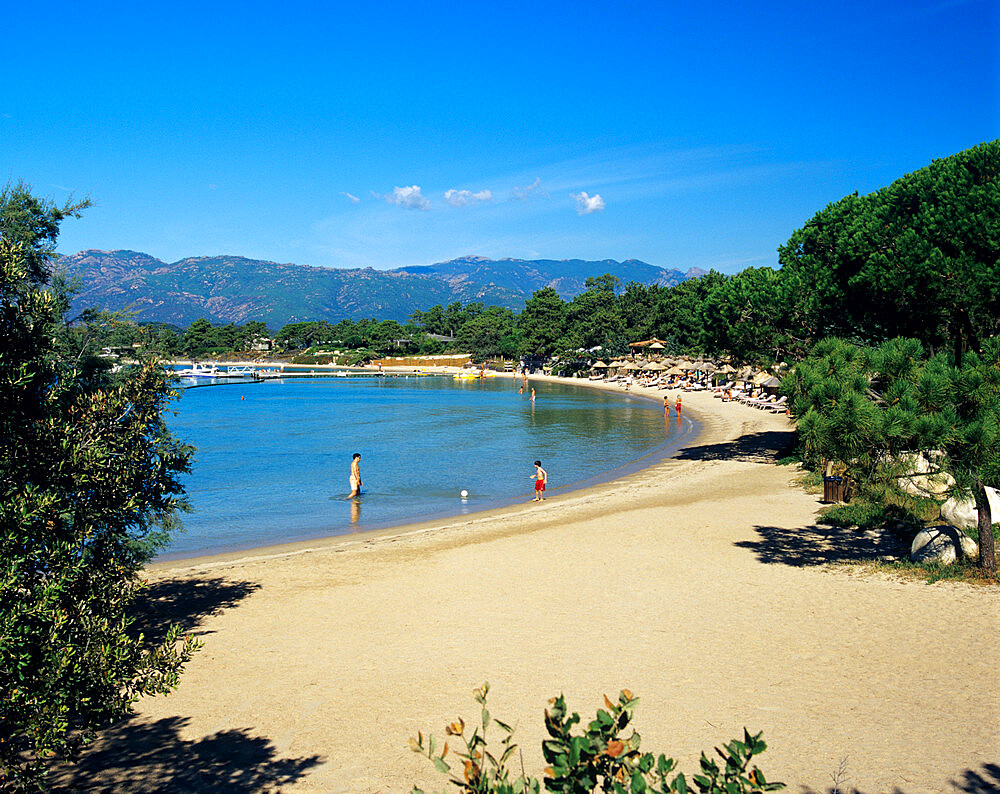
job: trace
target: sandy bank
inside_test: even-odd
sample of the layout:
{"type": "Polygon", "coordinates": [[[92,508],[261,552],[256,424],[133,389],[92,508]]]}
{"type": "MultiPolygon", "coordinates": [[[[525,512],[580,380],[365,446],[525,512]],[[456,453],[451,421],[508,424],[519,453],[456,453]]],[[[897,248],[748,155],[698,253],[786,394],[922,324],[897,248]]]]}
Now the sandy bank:
{"type": "Polygon", "coordinates": [[[974,772],[1000,786],[1000,773],[983,767],[1000,761],[1000,699],[995,693],[1000,597],[996,591],[949,583],[930,585],[860,575],[825,563],[863,555],[865,547],[850,534],[815,528],[816,499],[792,484],[793,471],[770,462],[789,432],[786,418],[686,393],[683,405],[701,421],[704,434],[677,457],[613,483],[493,515],[452,520],[327,546],[159,566],[149,574],[163,620],[181,620],[205,642],[174,695],[140,702],[134,720],[107,733],[69,786],[114,786],[130,790],[265,790],[333,792],[403,792],[413,784],[442,791],[446,785],[405,743],[419,729],[442,735],[445,721],[474,714],[471,689],[489,679],[493,713],[515,725],[529,772],[541,772],[542,710],[549,696],[565,691],[571,707],[590,717],[603,695],[627,686],[642,697],[636,723],[647,749],[668,751],[693,770],[698,752],[749,728],[763,731],[770,746],[761,763],[770,778],[785,780],[792,792],[828,790],[836,767],[847,756],[848,784],[865,792],[951,790],[974,772]]]}

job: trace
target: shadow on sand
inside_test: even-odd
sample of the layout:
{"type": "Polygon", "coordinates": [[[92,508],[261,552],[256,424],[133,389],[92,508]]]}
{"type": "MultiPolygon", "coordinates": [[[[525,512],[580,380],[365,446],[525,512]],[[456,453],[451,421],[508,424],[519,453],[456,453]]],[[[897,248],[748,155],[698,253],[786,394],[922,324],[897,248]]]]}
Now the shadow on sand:
{"type": "Polygon", "coordinates": [[[182,717],[167,717],[145,724],[133,715],[104,731],[76,766],[62,770],[53,777],[53,791],[66,792],[256,792],[272,790],[291,783],[305,775],[309,769],[323,762],[317,755],[301,758],[277,758],[275,748],[267,739],[253,736],[245,729],[224,730],[199,739],[187,740],[180,736],[190,720],[182,717]]]}
{"type": "MultiPolygon", "coordinates": [[[[97,740],[87,748],[78,764],[55,769],[51,779],[54,792],[254,792],[271,790],[292,783],[322,761],[318,755],[301,758],[276,758],[277,750],[267,738],[252,735],[248,729],[228,729],[195,740],[181,737],[190,719],[176,715],[149,722],[134,714],[100,731],[97,740]]],[[[229,580],[222,577],[174,578],[150,584],[134,607],[135,628],[155,643],[164,638],[171,624],[179,624],[185,633],[203,635],[210,633],[201,628],[206,618],[233,607],[260,588],[254,582],[229,580]]]]}
{"type": "Polygon", "coordinates": [[[773,463],[785,454],[789,454],[794,442],[794,434],[792,430],[780,430],[745,434],[732,441],[688,447],[679,450],[675,457],[682,460],[734,460],[758,463],[773,463]]]}
{"type": "MultiPolygon", "coordinates": [[[[967,769],[960,773],[957,779],[949,780],[950,790],[956,794],[997,794],[1000,790],[1000,764],[992,763],[984,763],[979,770],[967,769]]],[[[800,794],[875,794],[875,792],[867,792],[849,785],[841,785],[828,787],[821,792],[809,787],[800,787],[800,794]]],[[[894,787],[888,794],[908,794],[905,789],[894,787]]]]}
{"type": "Polygon", "coordinates": [[[143,633],[149,641],[158,642],[164,638],[171,624],[178,624],[184,633],[196,635],[211,633],[200,629],[204,619],[230,608],[260,589],[260,585],[246,581],[234,581],[219,577],[202,577],[198,578],[176,578],[151,583],[141,594],[134,608],[135,628],[143,633]]]}
{"type": "Polygon", "coordinates": [[[812,525],[807,527],[787,528],[768,526],[755,526],[755,530],[760,536],[759,540],[736,541],[735,545],[753,551],[760,562],[782,564],[796,567],[815,566],[836,563],[868,561],[898,555],[905,551],[897,538],[888,534],[875,535],[843,527],[812,525]]]}

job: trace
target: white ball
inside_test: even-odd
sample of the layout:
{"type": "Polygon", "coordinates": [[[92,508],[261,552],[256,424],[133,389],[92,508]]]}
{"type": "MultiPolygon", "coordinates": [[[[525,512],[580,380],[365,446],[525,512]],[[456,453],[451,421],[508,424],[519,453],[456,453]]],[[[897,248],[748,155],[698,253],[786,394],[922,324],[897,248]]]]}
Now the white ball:
{"type": "Polygon", "coordinates": [[[460,497],[464,498],[468,497],[469,493],[468,491],[463,489],[460,493],[460,497]]]}

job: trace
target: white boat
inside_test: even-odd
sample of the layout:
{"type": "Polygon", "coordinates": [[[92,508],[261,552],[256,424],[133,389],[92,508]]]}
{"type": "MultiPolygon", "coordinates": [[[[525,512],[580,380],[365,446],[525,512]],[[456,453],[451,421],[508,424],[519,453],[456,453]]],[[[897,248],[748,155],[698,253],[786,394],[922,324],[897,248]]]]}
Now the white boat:
{"type": "Polygon", "coordinates": [[[214,378],[219,377],[220,371],[218,367],[214,365],[196,363],[190,368],[181,370],[177,372],[177,376],[184,377],[194,378],[203,377],[214,378]]]}
{"type": "Polygon", "coordinates": [[[260,369],[253,372],[253,377],[259,379],[276,379],[282,377],[282,373],[278,370],[260,369]]]}

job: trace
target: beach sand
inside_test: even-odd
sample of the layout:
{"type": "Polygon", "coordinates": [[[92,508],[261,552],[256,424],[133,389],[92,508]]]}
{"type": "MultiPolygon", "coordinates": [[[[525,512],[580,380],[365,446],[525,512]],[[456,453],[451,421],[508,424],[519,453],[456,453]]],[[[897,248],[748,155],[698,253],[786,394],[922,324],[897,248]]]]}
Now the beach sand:
{"type": "MultiPolygon", "coordinates": [[[[641,698],[634,723],[645,749],[674,756],[690,774],[700,753],[749,729],[762,732],[770,747],[759,762],[769,778],[787,782],[791,792],[827,792],[842,761],[847,768],[841,789],[867,792],[988,791],[1000,788],[999,591],[963,583],[904,581],[836,564],[872,554],[864,535],[814,526],[819,498],[795,484],[796,469],[772,464],[788,437],[788,418],[686,392],[683,407],[701,421],[704,433],[677,457],[612,483],[497,512],[351,538],[151,567],[149,577],[160,621],[179,620],[204,641],[173,695],[139,701],[134,718],[109,730],[62,784],[74,789],[212,791],[404,792],[415,783],[428,790],[451,789],[406,743],[419,730],[444,738],[444,725],[462,714],[469,723],[478,712],[471,691],[488,680],[492,713],[515,726],[528,773],[541,774],[542,710],[561,691],[587,721],[603,700],[626,686],[641,698]]],[[[554,480],[559,462],[545,461],[554,480]]]]}

